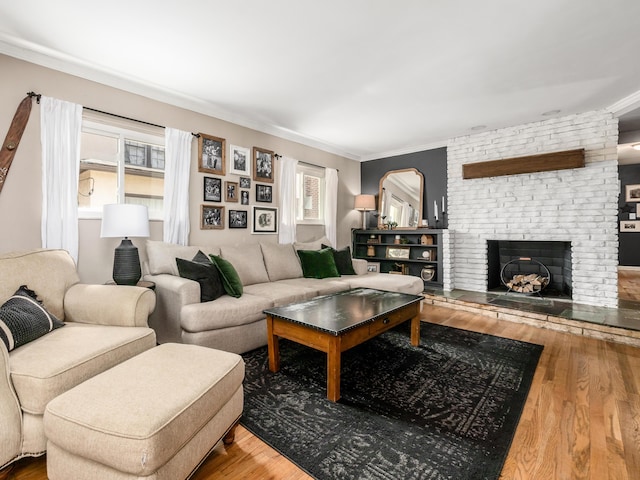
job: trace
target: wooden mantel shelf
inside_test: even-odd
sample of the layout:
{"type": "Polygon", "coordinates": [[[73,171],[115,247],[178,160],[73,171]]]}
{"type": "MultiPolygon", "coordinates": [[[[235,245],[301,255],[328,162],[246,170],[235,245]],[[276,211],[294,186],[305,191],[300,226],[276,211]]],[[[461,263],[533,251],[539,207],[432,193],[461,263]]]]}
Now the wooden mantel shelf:
{"type": "Polygon", "coordinates": [[[584,149],[577,149],[566,151],[520,157],[484,162],[472,163],[463,165],[463,179],[471,179],[520,174],[529,173],[534,173],[565,169],[579,168],[585,166],[585,154],[584,149]]]}

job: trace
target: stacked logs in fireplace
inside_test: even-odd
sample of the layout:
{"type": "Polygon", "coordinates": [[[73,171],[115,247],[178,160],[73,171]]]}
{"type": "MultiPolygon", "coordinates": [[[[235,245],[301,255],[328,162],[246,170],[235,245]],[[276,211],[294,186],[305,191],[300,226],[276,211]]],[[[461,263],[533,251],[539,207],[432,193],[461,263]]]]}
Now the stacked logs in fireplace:
{"type": "Polygon", "coordinates": [[[550,283],[551,277],[549,270],[544,264],[529,257],[521,257],[510,261],[504,265],[501,274],[501,279],[503,283],[509,290],[517,293],[530,294],[538,294],[550,283]]]}
{"type": "Polygon", "coordinates": [[[532,293],[539,292],[546,287],[549,282],[549,278],[534,274],[525,275],[519,274],[518,275],[514,275],[512,279],[505,284],[511,290],[520,293],[532,293]]]}

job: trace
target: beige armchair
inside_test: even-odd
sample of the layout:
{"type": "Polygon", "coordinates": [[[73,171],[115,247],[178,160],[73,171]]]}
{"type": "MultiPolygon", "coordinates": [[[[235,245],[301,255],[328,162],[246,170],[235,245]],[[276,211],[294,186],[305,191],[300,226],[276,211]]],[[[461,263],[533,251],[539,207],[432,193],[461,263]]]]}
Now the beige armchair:
{"type": "Polygon", "coordinates": [[[0,472],[11,463],[25,456],[38,456],[45,453],[46,443],[42,419],[47,403],[60,394],[90,378],[156,345],[155,332],[147,326],[148,318],[155,308],[155,293],[148,289],[130,286],[80,284],[75,265],[69,254],[62,250],[37,250],[28,252],[0,255],[0,305],[2,305],[23,285],[34,291],[47,311],[64,321],[65,325],[10,351],[4,342],[0,341],[0,447],[0,472]]]}

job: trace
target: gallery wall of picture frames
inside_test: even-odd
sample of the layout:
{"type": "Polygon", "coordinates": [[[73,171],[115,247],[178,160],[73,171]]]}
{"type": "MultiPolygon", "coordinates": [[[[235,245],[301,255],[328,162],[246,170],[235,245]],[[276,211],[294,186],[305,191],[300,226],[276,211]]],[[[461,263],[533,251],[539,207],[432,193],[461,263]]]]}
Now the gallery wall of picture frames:
{"type": "Polygon", "coordinates": [[[198,171],[205,174],[203,178],[203,202],[201,206],[200,229],[247,229],[251,221],[251,234],[277,234],[277,208],[267,206],[253,206],[249,216],[249,210],[239,209],[234,205],[227,208],[221,203],[229,203],[248,208],[254,202],[264,204],[273,204],[273,185],[275,181],[275,162],[277,155],[273,151],[260,147],[248,148],[233,144],[229,145],[228,156],[226,149],[227,144],[226,139],[208,134],[198,133],[198,171]],[[238,179],[228,177],[228,175],[237,175],[238,179]]]}

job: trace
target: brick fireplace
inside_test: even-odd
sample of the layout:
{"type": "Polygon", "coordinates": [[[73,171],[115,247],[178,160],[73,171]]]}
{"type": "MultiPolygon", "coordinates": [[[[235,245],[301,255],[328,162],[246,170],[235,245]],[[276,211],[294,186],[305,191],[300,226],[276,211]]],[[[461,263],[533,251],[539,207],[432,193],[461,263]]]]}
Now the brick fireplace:
{"type": "Polygon", "coordinates": [[[617,218],[619,186],[617,166],[617,121],[609,111],[594,111],[452,139],[447,146],[448,177],[448,209],[449,240],[444,252],[444,288],[484,292],[488,290],[489,268],[488,241],[522,241],[563,242],[570,245],[572,299],[578,303],[613,307],[617,306],[618,227],[617,218]],[[585,166],[581,168],[483,178],[463,179],[461,167],[465,164],[570,150],[585,149],[585,166]]]}

